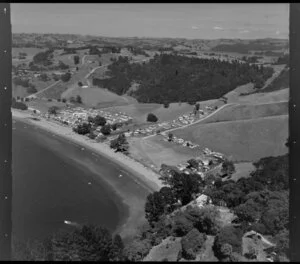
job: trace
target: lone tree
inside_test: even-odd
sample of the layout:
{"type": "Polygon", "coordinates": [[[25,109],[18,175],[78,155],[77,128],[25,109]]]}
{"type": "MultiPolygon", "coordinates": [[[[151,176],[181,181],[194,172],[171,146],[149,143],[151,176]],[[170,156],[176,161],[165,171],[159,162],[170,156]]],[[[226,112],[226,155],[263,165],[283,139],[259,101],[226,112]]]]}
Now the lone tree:
{"type": "Polygon", "coordinates": [[[76,102],[80,104],[82,104],[82,100],[81,96],[77,95],[76,98],[76,102]]]}
{"type": "Polygon", "coordinates": [[[173,135],[170,131],[168,134],[168,140],[170,143],[173,139],[173,135]]]}
{"type": "Polygon", "coordinates": [[[105,118],[99,115],[96,115],[94,119],[94,124],[97,126],[104,126],[106,123],[107,122],[105,118]]]}
{"type": "Polygon", "coordinates": [[[196,258],[196,255],[201,249],[204,244],[207,237],[206,234],[200,233],[197,229],[193,228],[188,234],[182,238],[181,242],[182,248],[182,253],[183,257],[187,259],[192,260],[196,258]]]}
{"type": "Polygon", "coordinates": [[[56,106],[52,106],[48,109],[48,113],[52,115],[57,115],[57,113],[58,107],[56,106]]]}
{"type": "Polygon", "coordinates": [[[31,94],[38,92],[37,91],[37,90],[34,85],[31,84],[27,89],[27,92],[31,94]]]}
{"type": "Polygon", "coordinates": [[[73,131],[79,134],[84,135],[85,135],[91,132],[91,125],[88,123],[83,123],[81,124],[80,124],[76,127],[73,128],[73,131]]]}
{"type": "Polygon", "coordinates": [[[81,81],[79,81],[78,84],[78,86],[82,87],[83,85],[81,81]]]}
{"type": "Polygon", "coordinates": [[[110,135],[111,131],[111,128],[109,124],[106,124],[108,125],[104,125],[101,129],[100,132],[104,135],[110,135]]]}
{"type": "Polygon", "coordinates": [[[116,151],[114,152],[117,152],[128,153],[129,145],[125,135],[123,133],[119,135],[118,138],[115,139],[110,142],[110,147],[116,151]]]}
{"type": "Polygon", "coordinates": [[[235,169],[234,163],[231,161],[227,159],[223,162],[221,172],[224,176],[230,176],[234,173],[235,173],[236,170],[235,169]]]}
{"type": "Polygon", "coordinates": [[[46,81],[50,80],[50,79],[46,73],[42,73],[39,77],[40,80],[46,82],[46,81]]]}
{"type": "Polygon", "coordinates": [[[149,113],[147,117],[147,121],[150,122],[157,122],[158,120],[158,119],[153,113],[149,113]]]}
{"type": "Polygon", "coordinates": [[[61,80],[64,82],[68,82],[71,78],[71,74],[72,73],[68,72],[66,73],[61,76],[61,80]]]}
{"type": "Polygon", "coordinates": [[[76,55],[74,57],[74,63],[75,65],[79,64],[79,57],[80,56],[76,55]]]}

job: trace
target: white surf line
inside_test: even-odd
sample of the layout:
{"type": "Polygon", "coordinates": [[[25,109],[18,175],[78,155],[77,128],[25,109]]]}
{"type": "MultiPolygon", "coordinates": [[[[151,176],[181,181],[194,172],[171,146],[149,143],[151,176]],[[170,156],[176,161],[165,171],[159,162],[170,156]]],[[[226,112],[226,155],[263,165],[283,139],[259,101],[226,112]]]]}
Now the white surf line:
{"type": "MultiPolygon", "coordinates": [[[[226,104],[222,106],[212,113],[201,119],[195,122],[179,127],[178,127],[163,131],[161,134],[163,134],[163,135],[171,131],[172,131],[185,128],[196,124],[202,122],[204,120],[205,120],[210,117],[217,113],[223,109],[228,106],[236,105],[240,105],[237,103],[229,103],[231,104],[226,104]]],[[[152,134],[154,135],[150,135],[142,138],[143,139],[148,139],[148,138],[156,136],[156,134],[152,134]]]]}

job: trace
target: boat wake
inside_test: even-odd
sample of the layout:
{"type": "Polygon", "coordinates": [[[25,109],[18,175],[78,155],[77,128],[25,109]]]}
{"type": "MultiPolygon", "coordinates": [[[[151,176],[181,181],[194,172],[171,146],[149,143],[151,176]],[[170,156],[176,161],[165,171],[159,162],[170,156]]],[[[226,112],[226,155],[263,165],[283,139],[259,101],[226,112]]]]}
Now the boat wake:
{"type": "Polygon", "coordinates": [[[78,227],[79,226],[80,226],[78,223],[66,220],[64,220],[64,224],[65,224],[78,227]]]}

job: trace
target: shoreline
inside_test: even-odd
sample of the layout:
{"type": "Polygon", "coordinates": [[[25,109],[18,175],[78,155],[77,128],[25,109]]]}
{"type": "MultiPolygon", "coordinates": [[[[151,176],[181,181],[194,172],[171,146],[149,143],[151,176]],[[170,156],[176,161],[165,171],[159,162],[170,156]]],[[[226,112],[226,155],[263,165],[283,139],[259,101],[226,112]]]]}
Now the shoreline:
{"type": "MultiPolygon", "coordinates": [[[[13,119],[35,126],[45,131],[56,135],[63,139],[81,147],[85,150],[91,151],[93,155],[98,155],[107,159],[122,169],[121,171],[134,182],[149,192],[158,191],[163,185],[158,178],[159,175],[135,160],[131,159],[131,158],[120,153],[116,153],[106,144],[93,141],[85,136],[76,134],[71,128],[56,123],[39,117],[40,121],[35,121],[30,113],[13,109],[11,110],[13,119]]],[[[134,195],[118,188],[110,178],[102,177],[96,172],[97,176],[111,187],[114,191],[121,199],[123,203],[127,208],[127,213],[121,220],[113,233],[119,233],[122,237],[126,239],[132,236],[137,226],[145,220],[144,215],[144,205],[145,201],[134,195]]]]}

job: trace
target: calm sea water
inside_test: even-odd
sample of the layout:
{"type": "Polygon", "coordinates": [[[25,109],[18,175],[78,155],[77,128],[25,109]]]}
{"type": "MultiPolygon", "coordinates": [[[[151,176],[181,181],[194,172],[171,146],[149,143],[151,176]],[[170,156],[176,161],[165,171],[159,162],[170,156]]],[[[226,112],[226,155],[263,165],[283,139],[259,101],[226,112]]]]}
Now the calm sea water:
{"type": "Polygon", "coordinates": [[[117,188],[125,188],[140,197],[145,197],[148,193],[142,188],[126,177],[119,178],[122,169],[103,157],[96,156],[78,146],[67,142],[51,134],[17,121],[13,126],[13,182],[13,234],[20,239],[43,238],[61,229],[72,228],[64,224],[64,220],[80,223],[90,223],[102,225],[113,231],[117,226],[127,216],[127,209],[118,195],[100,178],[107,177],[112,177],[117,188]]]}

